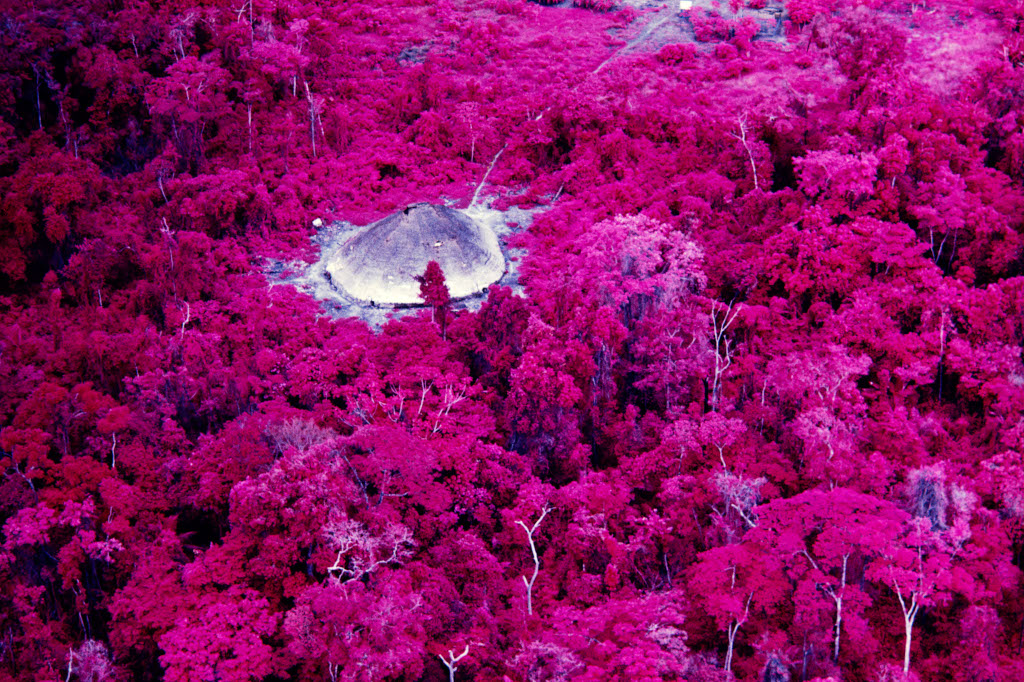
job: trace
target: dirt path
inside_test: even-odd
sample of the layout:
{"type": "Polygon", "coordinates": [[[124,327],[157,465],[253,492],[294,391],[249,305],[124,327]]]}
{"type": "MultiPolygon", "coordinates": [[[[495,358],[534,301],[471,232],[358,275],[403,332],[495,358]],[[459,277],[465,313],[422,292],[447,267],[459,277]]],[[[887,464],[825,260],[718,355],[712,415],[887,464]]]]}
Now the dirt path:
{"type": "Polygon", "coordinates": [[[631,51],[633,48],[642,43],[657,29],[668,21],[677,16],[677,11],[671,9],[671,6],[667,6],[658,9],[651,18],[638,35],[617,50],[593,70],[590,75],[593,75],[598,73],[614,60],[631,51]]]}
{"type": "MultiPolygon", "coordinates": [[[[605,67],[616,59],[630,52],[633,48],[642,43],[658,28],[673,18],[677,16],[677,12],[671,8],[672,4],[660,8],[650,15],[647,23],[636,36],[617,49],[603,61],[593,69],[578,83],[565,92],[571,93],[580,87],[588,78],[601,72],[605,67]]],[[[509,143],[505,142],[492,159],[482,178],[476,187],[471,200],[467,208],[472,208],[482,205],[480,201],[480,194],[487,180],[501,156],[507,148],[509,143]]],[[[533,118],[533,122],[539,121],[553,108],[549,105],[533,118]]]]}

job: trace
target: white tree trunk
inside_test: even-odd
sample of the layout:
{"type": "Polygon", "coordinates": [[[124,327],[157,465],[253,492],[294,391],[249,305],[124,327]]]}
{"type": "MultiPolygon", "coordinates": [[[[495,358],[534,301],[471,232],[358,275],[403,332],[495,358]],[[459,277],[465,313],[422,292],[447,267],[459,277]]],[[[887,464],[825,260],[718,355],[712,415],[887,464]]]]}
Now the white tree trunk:
{"type": "Polygon", "coordinates": [[[905,618],[905,636],[904,659],[903,669],[904,673],[909,672],[911,656],[912,633],[913,623],[913,618],[905,618]]]}
{"type": "Polygon", "coordinates": [[[747,598],[743,615],[737,619],[734,623],[729,625],[727,631],[728,641],[728,645],[724,668],[725,672],[731,672],[731,665],[733,657],[735,640],[739,629],[745,622],[749,614],[749,609],[753,594],[753,591],[747,598]]]}
{"type": "Polygon", "coordinates": [[[534,565],[534,569],[531,578],[527,579],[525,575],[521,576],[525,586],[527,598],[528,615],[532,615],[532,589],[539,572],[539,559],[533,537],[534,532],[550,510],[545,504],[540,517],[529,529],[520,519],[515,522],[526,531],[530,547],[534,565]]]}
{"type": "Polygon", "coordinates": [[[834,649],[833,660],[837,662],[839,658],[842,614],[842,596],[836,598],[836,615],[834,641],[834,649]]]}
{"type": "Polygon", "coordinates": [[[898,586],[894,584],[896,588],[896,593],[904,615],[905,627],[905,637],[904,658],[903,673],[909,672],[911,655],[912,633],[913,626],[920,607],[917,593],[911,592],[909,607],[903,597],[898,586]]]}
{"type": "Polygon", "coordinates": [[[724,669],[726,672],[730,672],[734,649],[735,639],[740,625],[738,622],[728,627],[728,646],[724,665],[724,669]]]}
{"type": "Polygon", "coordinates": [[[834,643],[834,651],[833,658],[834,662],[838,662],[840,650],[840,643],[842,614],[843,596],[845,588],[847,573],[847,569],[849,554],[843,556],[842,571],[841,580],[838,594],[834,596],[836,605],[836,613],[834,643]]]}

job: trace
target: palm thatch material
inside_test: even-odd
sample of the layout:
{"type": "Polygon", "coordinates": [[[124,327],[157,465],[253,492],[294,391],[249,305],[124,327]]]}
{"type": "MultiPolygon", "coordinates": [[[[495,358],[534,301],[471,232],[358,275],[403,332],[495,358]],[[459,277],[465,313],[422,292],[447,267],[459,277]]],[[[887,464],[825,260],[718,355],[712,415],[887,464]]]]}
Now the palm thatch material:
{"type": "Polygon", "coordinates": [[[327,270],[334,286],[357,300],[385,304],[420,304],[418,277],[422,275],[431,260],[437,261],[442,268],[452,298],[462,298],[482,291],[501,278],[505,271],[505,261],[496,236],[489,228],[479,225],[459,211],[442,206],[423,203],[412,205],[369,226],[359,234],[344,242],[328,260],[327,270]]]}

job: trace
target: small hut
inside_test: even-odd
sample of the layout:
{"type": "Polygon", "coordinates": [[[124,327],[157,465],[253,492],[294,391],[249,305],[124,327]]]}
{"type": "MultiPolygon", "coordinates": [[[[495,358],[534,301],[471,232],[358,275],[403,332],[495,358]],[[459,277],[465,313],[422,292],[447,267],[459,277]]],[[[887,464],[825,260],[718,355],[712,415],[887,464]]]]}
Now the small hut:
{"type": "Polygon", "coordinates": [[[418,276],[422,275],[430,261],[437,261],[444,273],[451,297],[457,299],[479,293],[501,278],[505,271],[505,261],[496,236],[489,228],[479,225],[458,210],[427,203],[414,204],[375,223],[342,244],[328,260],[327,269],[333,286],[359,301],[389,304],[420,304],[418,276]]]}

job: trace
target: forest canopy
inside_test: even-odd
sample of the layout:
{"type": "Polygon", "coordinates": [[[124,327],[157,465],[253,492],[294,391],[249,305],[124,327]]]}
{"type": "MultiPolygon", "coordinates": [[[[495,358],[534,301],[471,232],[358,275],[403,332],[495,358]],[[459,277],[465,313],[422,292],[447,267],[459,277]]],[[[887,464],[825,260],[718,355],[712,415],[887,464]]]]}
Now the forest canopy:
{"type": "Polygon", "coordinates": [[[1024,5],[1010,0],[900,2],[825,0],[694,2],[690,10],[638,0],[305,2],[301,0],[6,0],[0,7],[0,679],[19,680],[483,680],[994,682],[1024,680],[1024,245],[1024,5]],[[533,221],[503,243],[517,270],[515,286],[494,285],[471,306],[452,297],[437,259],[417,276],[424,306],[375,328],[357,317],[336,317],[267,264],[310,264],[322,256],[314,236],[326,224],[368,225],[415,203],[528,210],[533,221]]]}

